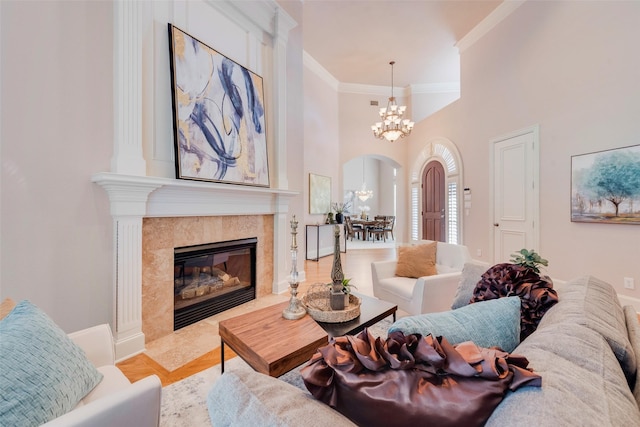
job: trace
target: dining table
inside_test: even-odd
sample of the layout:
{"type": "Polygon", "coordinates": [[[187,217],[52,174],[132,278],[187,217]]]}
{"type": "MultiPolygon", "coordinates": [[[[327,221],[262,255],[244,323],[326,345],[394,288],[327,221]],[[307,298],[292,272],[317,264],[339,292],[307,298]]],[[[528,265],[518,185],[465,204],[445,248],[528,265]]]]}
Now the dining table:
{"type": "Polygon", "coordinates": [[[352,218],[351,221],[352,225],[354,226],[358,225],[362,227],[363,233],[363,240],[368,240],[368,228],[374,227],[377,224],[383,223],[383,220],[363,219],[352,218]]]}

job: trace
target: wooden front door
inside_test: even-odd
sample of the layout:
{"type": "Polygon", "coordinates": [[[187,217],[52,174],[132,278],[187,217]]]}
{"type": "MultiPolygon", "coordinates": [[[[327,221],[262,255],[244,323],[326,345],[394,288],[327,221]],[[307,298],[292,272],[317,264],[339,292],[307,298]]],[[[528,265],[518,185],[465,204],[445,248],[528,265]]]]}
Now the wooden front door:
{"type": "Polygon", "coordinates": [[[423,197],[422,216],[422,221],[423,239],[445,242],[445,177],[443,165],[436,161],[432,161],[427,164],[424,170],[422,178],[423,197]]]}

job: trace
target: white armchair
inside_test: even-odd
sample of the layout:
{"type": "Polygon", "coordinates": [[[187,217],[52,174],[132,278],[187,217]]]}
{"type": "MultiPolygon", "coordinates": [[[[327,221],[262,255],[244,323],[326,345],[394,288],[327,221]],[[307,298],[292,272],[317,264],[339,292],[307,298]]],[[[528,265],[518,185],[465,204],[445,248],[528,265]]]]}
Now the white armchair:
{"type": "MultiPolygon", "coordinates": [[[[439,274],[417,278],[399,277],[395,275],[397,260],[372,262],[372,282],[374,296],[382,300],[397,304],[400,309],[412,315],[433,312],[437,312],[449,310],[457,290],[464,264],[472,259],[466,246],[438,242],[436,253],[436,269],[439,274]]],[[[419,241],[420,244],[432,242],[430,241],[419,241]]]]}
{"type": "Polygon", "coordinates": [[[157,427],[159,423],[162,388],[159,378],[154,375],[145,378],[132,384],[115,365],[113,339],[109,325],[103,324],[69,334],[70,338],[85,351],[88,358],[104,376],[101,382],[88,394],[80,402],[72,411],[45,424],[46,427],[81,427],[107,427],[118,426],[157,427]]]}

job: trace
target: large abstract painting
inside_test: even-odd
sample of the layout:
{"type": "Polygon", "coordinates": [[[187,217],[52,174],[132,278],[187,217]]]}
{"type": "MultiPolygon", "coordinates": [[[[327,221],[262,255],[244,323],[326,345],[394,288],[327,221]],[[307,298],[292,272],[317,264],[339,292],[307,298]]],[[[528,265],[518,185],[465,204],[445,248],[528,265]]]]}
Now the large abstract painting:
{"type": "Polygon", "coordinates": [[[173,105],[176,178],[260,186],[269,186],[263,85],[262,78],[169,23],[169,32],[173,105]]]}
{"type": "Polygon", "coordinates": [[[640,145],[627,147],[598,152],[572,156],[571,161],[571,220],[575,222],[590,222],[624,224],[640,224],[640,145]]]}

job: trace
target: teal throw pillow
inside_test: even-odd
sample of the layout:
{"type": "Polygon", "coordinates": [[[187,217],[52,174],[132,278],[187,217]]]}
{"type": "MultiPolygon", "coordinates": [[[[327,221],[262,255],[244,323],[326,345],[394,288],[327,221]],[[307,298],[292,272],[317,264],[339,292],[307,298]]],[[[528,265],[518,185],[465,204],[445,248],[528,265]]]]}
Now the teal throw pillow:
{"type": "Polygon", "coordinates": [[[15,427],[40,425],[67,413],[102,380],[102,376],[87,358],[83,350],[70,340],[65,333],[44,313],[30,302],[25,300],[19,303],[0,323],[0,426],[10,426],[15,427]]]}
{"type": "Polygon", "coordinates": [[[453,345],[470,340],[480,347],[488,348],[496,346],[509,353],[513,351],[519,343],[520,337],[520,317],[521,303],[519,297],[516,296],[478,302],[450,311],[417,315],[401,318],[392,324],[388,332],[401,331],[406,335],[411,334],[420,334],[424,336],[431,334],[435,337],[443,336],[453,345]]]}

